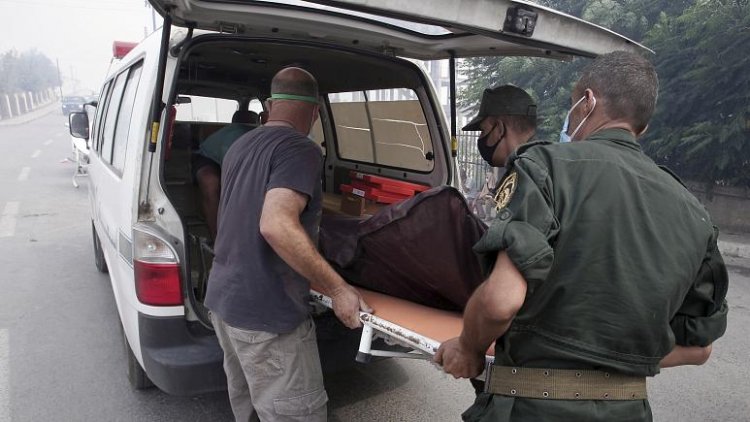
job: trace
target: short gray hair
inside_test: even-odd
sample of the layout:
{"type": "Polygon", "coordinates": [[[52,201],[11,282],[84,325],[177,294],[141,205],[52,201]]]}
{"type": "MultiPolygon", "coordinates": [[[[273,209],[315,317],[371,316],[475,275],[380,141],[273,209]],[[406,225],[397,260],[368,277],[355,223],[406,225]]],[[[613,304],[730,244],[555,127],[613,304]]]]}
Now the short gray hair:
{"type": "Polygon", "coordinates": [[[640,132],[645,129],[653,115],[657,99],[659,86],[658,79],[654,66],[646,59],[639,55],[623,51],[616,51],[599,57],[585,67],[574,91],[576,95],[581,94],[587,89],[591,89],[602,101],[602,105],[607,116],[614,119],[624,119],[633,125],[634,130],[640,132]]]}
{"type": "Polygon", "coordinates": [[[279,71],[272,80],[271,85],[271,94],[279,93],[306,96],[318,98],[318,85],[314,76],[304,69],[296,67],[288,67],[279,71]]]}

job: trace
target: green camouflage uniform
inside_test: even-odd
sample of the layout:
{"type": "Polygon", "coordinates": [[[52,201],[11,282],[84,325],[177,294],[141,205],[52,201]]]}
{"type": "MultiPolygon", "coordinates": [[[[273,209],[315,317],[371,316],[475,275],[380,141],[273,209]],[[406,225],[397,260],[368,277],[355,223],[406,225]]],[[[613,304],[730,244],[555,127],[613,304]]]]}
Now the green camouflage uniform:
{"type": "MultiPolygon", "coordinates": [[[[532,143],[521,147],[511,158],[509,168],[496,197],[499,209],[497,218],[475,248],[487,270],[492,266],[499,250],[505,250],[529,284],[525,302],[508,331],[496,344],[496,365],[572,369],[596,369],[640,376],[655,376],[659,371],[659,362],[675,345],[706,346],[725,333],[727,308],[725,299],[728,283],[726,269],[717,247],[717,232],[704,208],[674,175],[660,168],[642,152],[633,134],[616,128],[597,132],[584,141],[567,144],[532,143]]],[[[469,421],[651,421],[651,411],[647,400],[620,401],[558,400],[519,398],[480,393],[474,405],[462,416],[469,421]]]]}

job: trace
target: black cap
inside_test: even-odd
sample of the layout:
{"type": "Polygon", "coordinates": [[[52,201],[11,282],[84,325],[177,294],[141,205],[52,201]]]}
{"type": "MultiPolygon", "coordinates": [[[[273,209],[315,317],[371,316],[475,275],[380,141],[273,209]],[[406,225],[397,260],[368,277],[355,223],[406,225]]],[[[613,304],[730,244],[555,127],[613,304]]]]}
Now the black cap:
{"type": "Polygon", "coordinates": [[[493,88],[484,90],[480,106],[478,115],[462,128],[463,131],[481,131],[480,124],[483,119],[489,116],[516,115],[529,116],[536,116],[536,105],[528,93],[522,89],[512,85],[504,85],[493,88]]]}

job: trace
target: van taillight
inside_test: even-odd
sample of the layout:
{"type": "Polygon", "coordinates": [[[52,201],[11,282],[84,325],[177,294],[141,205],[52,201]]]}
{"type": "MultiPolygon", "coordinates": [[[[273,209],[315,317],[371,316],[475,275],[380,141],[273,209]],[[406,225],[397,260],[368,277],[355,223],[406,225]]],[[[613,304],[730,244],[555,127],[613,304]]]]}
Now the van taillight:
{"type": "Polygon", "coordinates": [[[151,263],[139,261],[134,261],[136,287],[136,291],[139,301],[147,305],[160,306],[173,306],[182,304],[182,299],[179,264],[167,264],[151,263]]]}
{"type": "Polygon", "coordinates": [[[136,292],[138,300],[142,303],[154,306],[175,306],[183,304],[181,281],[180,266],[175,253],[167,242],[155,235],[140,230],[134,229],[133,234],[134,241],[133,246],[135,281],[136,292]]]}

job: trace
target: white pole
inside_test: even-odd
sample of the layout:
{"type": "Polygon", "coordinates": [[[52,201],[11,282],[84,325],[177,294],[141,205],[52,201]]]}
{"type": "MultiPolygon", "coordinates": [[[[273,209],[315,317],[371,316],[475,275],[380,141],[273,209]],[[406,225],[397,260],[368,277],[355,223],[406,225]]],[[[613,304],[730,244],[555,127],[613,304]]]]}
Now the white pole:
{"type": "Polygon", "coordinates": [[[10,100],[8,94],[4,95],[4,101],[8,116],[8,118],[12,118],[13,116],[13,109],[12,111],[10,100]]]}
{"type": "Polygon", "coordinates": [[[18,115],[24,114],[21,111],[21,107],[20,102],[18,96],[18,94],[13,94],[15,99],[17,116],[18,115]]]}

